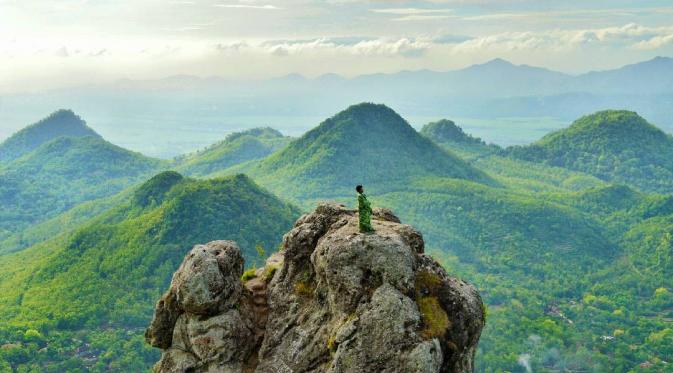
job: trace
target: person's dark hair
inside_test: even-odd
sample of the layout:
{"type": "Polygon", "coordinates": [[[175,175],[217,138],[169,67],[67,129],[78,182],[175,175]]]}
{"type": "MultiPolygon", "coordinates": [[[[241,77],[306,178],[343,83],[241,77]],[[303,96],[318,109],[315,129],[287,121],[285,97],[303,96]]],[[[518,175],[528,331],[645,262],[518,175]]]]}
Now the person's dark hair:
{"type": "Polygon", "coordinates": [[[361,193],[363,188],[362,185],[357,185],[355,189],[358,193],[361,193]]]}

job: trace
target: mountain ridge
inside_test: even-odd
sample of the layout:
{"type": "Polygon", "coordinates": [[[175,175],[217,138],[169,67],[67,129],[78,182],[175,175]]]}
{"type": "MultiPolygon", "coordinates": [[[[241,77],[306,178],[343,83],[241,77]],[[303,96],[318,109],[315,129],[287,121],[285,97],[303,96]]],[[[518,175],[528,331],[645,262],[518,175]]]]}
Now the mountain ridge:
{"type": "Polygon", "coordinates": [[[86,222],[73,232],[63,234],[19,252],[0,256],[0,333],[3,341],[20,341],[22,336],[1,334],[8,329],[32,328],[40,331],[39,347],[31,351],[31,362],[55,371],[89,371],[112,370],[129,372],[146,370],[158,357],[156,353],[143,345],[141,329],[151,317],[154,299],[159,296],[188,249],[196,243],[227,237],[238,241],[248,262],[253,265],[265,255],[258,250],[274,250],[280,242],[282,233],[288,230],[299,214],[298,210],[264,190],[243,174],[209,180],[188,179],[174,172],[167,171],[156,175],[136,189],[131,198],[86,222]],[[48,354],[39,353],[37,349],[45,347],[56,349],[48,354]],[[264,221],[264,230],[259,227],[260,221],[264,221]]]}
{"type": "Polygon", "coordinates": [[[112,144],[98,136],[71,137],[61,136],[43,144],[32,151],[0,168],[0,200],[4,208],[0,214],[0,239],[15,234],[28,226],[50,218],[82,202],[112,195],[133,184],[141,181],[152,173],[168,166],[167,162],[147,157],[112,144]]]}
{"type": "Polygon", "coordinates": [[[43,144],[62,136],[81,137],[87,136],[100,137],[94,130],[87,126],[86,122],[70,110],[61,109],[54,112],[45,118],[18,131],[0,143],[0,163],[14,160],[34,150],[43,144]]]}
{"type": "Polygon", "coordinates": [[[249,172],[251,176],[266,179],[273,179],[281,176],[288,183],[294,183],[309,176],[313,178],[320,176],[324,182],[344,190],[352,189],[356,184],[388,183],[392,185],[408,182],[410,178],[422,175],[432,175],[461,178],[479,182],[495,184],[493,180],[454,155],[442,149],[421,135],[393,110],[384,105],[368,103],[353,105],[322,122],[316,127],[292,142],[285,148],[265,159],[242,168],[243,172],[249,172]]]}
{"type": "Polygon", "coordinates": [[[248,161],[263,158],[287,145],[292,140],[275,129],[268,127],[261,127],[229,134],[225,139],[209,146],[201,151],[178,158],[174,167],[179,171],[188,175],[201,176],[248,161]]]}
{"type": "Polygon", "coordinates": [[[673,183],[668,182],[673,175],[673,137],[645,120],[635,112],[623,110],[606,110],[583,116],[564,129],[547,134],[542,139],[528,146],[516,146],[506,149],[505,153],[514,157],[587,172],[608,181],[629,183],[650,191],[669,193],[673,190],[673,183]]]}

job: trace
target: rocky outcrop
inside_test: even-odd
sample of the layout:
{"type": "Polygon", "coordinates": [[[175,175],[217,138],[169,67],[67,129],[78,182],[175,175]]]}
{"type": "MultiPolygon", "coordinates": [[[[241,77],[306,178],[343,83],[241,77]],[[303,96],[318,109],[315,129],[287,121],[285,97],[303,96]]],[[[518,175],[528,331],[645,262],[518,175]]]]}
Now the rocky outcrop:
{"type": "Polygon", "coordinates": [[[242,282],[243,260],[236,244],[230,241],[217,241],[194,247],[175,274],[170,287],[157,304],[153,321],[146,333],[147,342],[163,350],[161,359],[154,368],[157,372],[472,372],[476,346],[484,323],[483,305],[475,287],[449,276],[445,270],[429,256],[425,255],[422,235],[410,226],[402,224],[390,210],[374,210],[373,225],[377,232],[369,234],[358,233],[357,213],[340,205],[324,203],[313,212],[301,217],[283,239],[283,249],[270,257],[265,266],[242,282]]]}

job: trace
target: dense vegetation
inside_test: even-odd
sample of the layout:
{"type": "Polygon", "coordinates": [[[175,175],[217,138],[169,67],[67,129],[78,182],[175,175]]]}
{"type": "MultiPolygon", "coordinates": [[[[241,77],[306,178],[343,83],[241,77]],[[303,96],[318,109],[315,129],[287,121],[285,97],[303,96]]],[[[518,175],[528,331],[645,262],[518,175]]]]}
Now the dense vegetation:
{"type": "Polygon", "coordinates": [[[669,193],[673,192],[673,138],[654,126],[633,112],[625,111],[609,110],[582,117],[566,129],[548,134],[536,143],[526,146],[511,147],[506,152],[514,157],[585,172],[611,182],[624,183],[636,186],[646,191],[669,193]]]}
{"type": "Polygon", "coordinates": [[[422,127],[420,134],[428,138],[437,144],[444,147],[448,148],[459,156],[464,159],[468,159],[493,153],[501,149],[497,146],[492,144],[488,145],[481,139],[466,133],[452,121],[447,119],[443,119],[438,121],[429,123],[422,127]]]}
{"type": "MultiPolygon", "coordinates": [[[[38,147],[38,148],[0,169],[0,203],[4,207],[0,212],[0,241],[33,224],[43,221],[71,208],[82,202],[112,195],[146,178],[154,172],[167,166],[165,162],[149,158],[116,146],[98,137],[88,136],[84,137],[59,137],[38,147]]],[[[1,253],[11,248],[0,248],[1,253]]]]}
{"type": "Polygon", "coordinates": [[[290,142],[291,138],[284,136],[276,130],[268,128],[257,128],[241,132],[233,133],[227,136],[224,140],[196,153],[179,158],[177,161],[176,169],[181,172],[193,176],[202,176],[251,160],[263,158],[267,156],[273,152],[282,148],[290,142]]]}
{"type": "MultiPolygon", "coordinates": [[[[671,228],[658,222],[671,218],[673,203],[670,198],[639,193],[631,188],[611,185],[584,173],[485,152],[469,161],[472,166],[488,171],[495,181],[485,183],[453,178],[426,170],[415,172],[391,166],[382,174],[378,165],[409,157],[414,148],[399,146],[370,153],[368,147],[350,147],[358,139],[347,135],[364,129],[350,127],[348,132],[328,132],[329,142],[310,133],[296,141],[287,150],[257,163],[233,168],[246,170],[258,181],[279,195],[309,208],[319,199],[334,199],[353,205],[353,193],[342,186],[343,181],[334,182],[320,175],[285,172],[300,167],[294,159],[302,159],[321,164],[321,158],[334,154],[343,154],[353,160],[364,159],[357,170],[343,177],[353,185],[363,180],[374,204],[393,208],[405,221],[421,229],[431,250],[452,273],[463,276],[478,286],[488,306],[489,316],[476,361],[479,371],[550,371],[628,371],[652,364],[662,370],[673,357],[661,341],[668,341],[670,317],[666,308],[653,308],[650,298],[655,294],[669,294],[672,283],[641,282],[637,297],[632,287],[621,289],[614,284],[635,281],[639,278],[626,263],[634,250],[643,251],[660,242],[656,238],[626,241],[633,226],[654,224],[661,232],[671,228]],[[272,169],[267,162],[279,170],[270,178],[258,169],[272,169]],[[293,146],[305,151],[290,157],[286,154],[293,146]],[[310,147],[314,142],[321,143],[320,147],[310,147]],[[308,143],[299,148],[296,143],[308,143]]],[[[407,133],[387,131],[388,142],[399,145],[407,133]]],[[[452,152],[456,143],[444,142],[442,146],[452,152]]],[[[370,120],[352,126],[370,126],[370,120]]],[[[661,252],[671,251],[665,243],[661,252]]],[[[369,113],[376,119],[381,113],[369,113]]],[[[383,110],[374,106],[368,110],[383,110]]]]}
{"type": "Polygon", "coordinates": [[[257,260],[259,246],[273,252],[298,215],[298,211],[257,186],[244,175],[201,181],[186,179],[174,172],[163,172],[137,188],[129,200],[87,223],[71,234],[63,235],[12,255],[5,255],[0,262],[0,341],[0,368],[8,365],[19,371],[61,372],[66,371],[142,371],[157,359],[157,353],[143,344],[142,333],[150,319],[154,303],[168,284],[173,273],[187,252],[194,244],[219,239],[237,240],[250,264],[257,260]]]}
{"type": "Polygon", "coordinates": [[[53,113],[44,119],[19,131],[9,138],[4,141],[0,144],[0,165],[4,162],[8,162],[18,158],[30,152],[43,144],[61,136],[80,137],[89,136],[100,137],[97,133],[87,126],[85,122],[78,116],[69,110],[60,110],[53,113]]]}
{"type": "MultiPolygon", "coordinates": [[[[328,119],[280,151],[260,161],[244,164],[234,169],[247,173],[266,186],[274,185],[276,189],[293,190],[301,194],[301,200],[311,196],[336,196],[352,192],[355,181],[365,184],[376,183],[389,189],[406,188],[406,184],[419,177],[435,175],[493,183],[491,178],[452,154],[448,153],[418,133],[402,118],[387,106],[364,103],[352,106],[328,119]]],[[[285,193],[284,196],[294,198],[299,196],[285,193]]]]}
{"type": "MultiPolygon", "coordinates": [[[[477,355],[478,372],[574,371],[613,372],[670,371],[673,354],[673,197],[642,192],[644,179],[626,177],[605,166],[600,173],[587,169],[595,147],[605,157],[628,157],[657,166],[668,164],[647,150],[665,153],[668,136],[628,112],[604,112],[578,120],[572,128],[549,136],[532,146],[502,152],[471,137],[447,120],[426,127],[422,137],[390,109],[381,105],[359,104],[340,113],[267,158],[250,160],[221,171],[216,160],[192,163],[208,165],[201,172],[233,175],[244,170],[259,184],[308,210],[317,200],[330,199],[354,205],[353,185],[363,182],[374,205],[392,208],[404,221],[422,230],[429,250],[452,273],[477,285],[488,307],[488,318],[477,355]],[[525,155],[546,145],[555,152],[537,150],[541,154],[555,154],[571,163],[525,155]],[[630,147],[631,141],[640,147],[627,153],[616,150],[630,147]],[[562,149],[577,149],[565,156],[562,149]],[[629,185],[610,184],[613,179],[629,185]],[[570,162],[572,155],[583,161],[570,162]]],[[[190,244],[218,238],[236,239],[243,247],[249,263],[255,261],[259,242],[269,253],[299,212],[261,189],[242,175],[196,182],[169,171],[122,195],[82,205],[26,230],[26,239],[36,242],[58,231],[59,223],[68,228],[82,222],[76,216],[93,216],[111,206],[118,205],[75,230],[11,255],[0,256],[0,368],[53,371],[100,370],[139,371],[155,361],[157,353],[144,346],[139,333],[148,320],[149,310],[190,244]]],[[[227,148],[236,142],[236,136],[206,151],[185,158],[183,165],[198,159],[236,158],[234,154],[247,148],[227,148]]],[[[664,169],[657,169],[649,183],[663,185],[664,169]]]]}

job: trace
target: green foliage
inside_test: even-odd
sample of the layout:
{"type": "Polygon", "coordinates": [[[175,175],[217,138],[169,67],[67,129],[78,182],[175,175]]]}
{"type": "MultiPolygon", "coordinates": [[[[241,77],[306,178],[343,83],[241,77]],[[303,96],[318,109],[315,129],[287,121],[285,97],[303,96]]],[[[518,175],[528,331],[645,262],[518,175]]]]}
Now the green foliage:
{"type": "Polygon", "coordinates": [[[260,188],[244,175],[200,181],[180,177],[172,173],[162,173],[136,189],[134,197],[82,226],[72,234],[64,235],[11,255],[0,256],[0,341],[16,342],[18,346],[0,356],[15,369],[24,366],[47,371],[144,371],[158,356],[143,343],[142,331],[149,322],[155,301],[169,284],[171,276],[192,245],[219,239],[232,239],[238,242],[248,262],[257,257],[256,244],[276,246],[283,233],[289,229],[298,215],[298,211],[260,188]],[[40,343],[47,343],[50,353],[40,356],[40,343]],[[149,200],[143,196],[161,197],[148,204],[140,203],[149,200]],[[103,340],[93,341],[99,335],[103,340]],[[19,340],[16,331],[21,331],[19,340]]]}
{"type": "Polygon", "coordinates": [[[451,120],[443,119],[438,121],[429,123],[423,126],[420,134],[428,138],[437,144],[465,159],[470,159],[480,157],[497,152],[501,149],[497,145],[492,144],[488,145],[481,139],[466,133],[451,120]]]}
{"type": "Polygon", "coordinates": [[[270,282],[273,278],[273,277],[279,268],[277,265],[269,265],[267,266],[266,266],[264,271],[263,274],[263,278],[265,282],[270,282]]]}
{"type": "MultiPolygon", "coordinates": [[[[405,158],[416,151],[410,146],[400,146],[399,140],[386,139],[392,146],[377,143],[370,154],[359,149],[367,147],[350,126],[353,121],[337,116],[265,160],[233,168],[248,171],[260,183],[279,195],[309,209],[319,200],[330,199],[355,206],[355,198],[351,187],[371,175],[365,185],[373,206],[391,207],[405,223],[412,224],[423,232],[429,250],[457,275],[467,278],[479,288],[489,310],[489,321],[482,335],[477,358],[477,371],[522,371],[521,359],[529,359],[533,370],[608,371],[627,372],[641,362],[671,359],[665,347],[646,342],[652,328],[665,326],[666,312],[660,310],[656,320],[649,319],[654,306],[668,300],[651,296],[658,287],[673,288],[665,283],[649,284],[637,294],[630,292],[640,288],[627,266],[616,272],[633,248],[644,244],[630,229],[647,221],[656,229],[667,229],[660,223],[673,213],[670,197],[644,194],[630,187],[611,185],[580,171],[488,153],[471,158],[471,166],[488,171],[497,182],[491,183],[467,178],[446,177],[441,169],[405,168],[405,158]],[[376,163],[388,157],[400,160],[401,167],[376,163]],[[322,173],[319,167],[338,175],[341,180],[322,173]],[[595,296],[590,303],[581,302],[585,295],[595,296]],[[642,306],[634,304],[634,299],[646,299],[642,306]],[[323,159],[336,159],[334,168],[323,159]],[[625,332],[610,340],[618,328],[625,332]],[[633,237],[634,243],[628,243],[623,237],[633,237]],[[342,156],[349,164],[338,164],[342,156]],[[380,177],[383,166],[387,177],[380,177]]],[[[645,261],[665,274],[668,256],[644,255],[633,260],[645,261]]],[[[665,253],[668,243],[663,235],[639,251],[665,253]]],[[[366,139],[397,135],[376,132],[375,117],[363,119],[363,127],[372,129],[366,139]]],[[[311,296],[309,283],[301,283],[294,289],[298,295],[311,296]]]]}
{"type": "Polygon", "coordinates": [[[0,240],[6,239],[31,225],[44,221],[83,202],[115,194],[127,187],[141,181],[150,174],[167,165],[161,161],[145,157],[137,153],[131,152],[113,145],[98,137],[60,137],[41,146],[32,152],[10,163],[0,170],[0,204],[4,207],[0,212],[0,240]]]}
{"type": "Polygon", "coordinates": [[[70,110],[58,110],[42,120],[19,131],[0,144],[0,165],[4,162],[8,162],[21,157],[37,148],[43,144],[62,136],[79,137],[89,136],[96,137],[100,137],[97,133],[87,126],[84,121],[70,110]]]}
{"type": "Polygon", "coordinates": [[[490,178],[453,155],[449,154],[418,133],[402,118],[387,106],[364,103],[351,107],[326,120],[300,138],[292,142],[285,148],[260,161],[242,165],[236,171],[243,171],[259,182],[274,189],[302,190],[305,198],[310,194],[327,190],[328,185],[332,195],[352,192],[355,185],[378,183],[392,189],[403,187],[408,182],[418,177],[436,174],[488,183],[493,183],[490,178]]]}
{"type": "Polygon", "coordinates": [[[135,191],[134,196],[136,203],[143,207],[160,205],[167,193],[170,190],[183,179],[182,175],[174,171],[165,171],[153,177],[142,185],[135,191]]]}
{"type": "MultiPolygon", "coordinates": [[[[646,361],[654,371],[665,371],[673,359],[671,324],[673,317],[673,197],[646,193],[637,190],[664,190],[668,184],[667,162],[654,153],[666,154],[669,138],[629,112],[604,112],[578,120],[570,129],[550,135],[531,147],[509,149],[504,155],[479,142],[452,132],[451,141],[443,142],[423,131],[446,149],[468,160],[460,160],[411,130],[406,122],[386,107],[363,103],[338,114],[268,158],[247,161],[219,173],[228,174],[244,171],[275,193],[310,210],[318,200],[328,199],[355,205],[354,184],[364,184],[374,207],[387,207],[423,232],[427,249],[452,275],[465,278],[477,286],[488,308],[488,321],[479,345],[476,364],[477,372],[525,371],[524,362],[534,371],[637,372],[646,361]],[[607,183],[615,179],[629,186],[607,183]]],[[[156,353],[142,344],[141,328],[147,324],[152,305],[191,244],[222,238],[238,240],[249,263],[266,255],[255,247],[274,247],[299,212],[260,189],[243,175],[216,180],[195,181],[164,172],[147,184],[104,206],[119,205],[70,234],[63,234],[20,253],[0,257],[0,370],[87,371],[145,371],[156,359],[156,353]]],[[[442,310],[434,290],[438,279],[420,273],[417,280],[417,298],[428,336],[438,335],[450,324],[450,314],[442,310]]],[[[61,223],[68,228],[80,222],[75,215],[63,215],[31,228],[45,237],[61,223]]],[[[313,298],[314,285],[309,273],[299,277],[294,289],[300,299],[313,298]]],[[[85,215],[103,208],[84,205],[76,210],[85,215]]],[[[250,134],[231,136],[221,145],[247,138],[250,134]]],[[[214,162],[198,175],[224,167],[214,162]]],[[[275,268],[270,267],[262,274],[265,280],[272,278],[275,268]]],[[[208,158],[206,150],[193,158],[208,158]]],[[[186,168],[191,156],[181,160],[186,168]]]]}
{"type": "Polygon", "coordinates": [[[451,120],[443,119],[438,121],[429,123],[424,125],[420,133],[425,136],[438,143],[464,143],[480,145],[485,145],[485,142],[479,138],[474,137],[466,133],[451,120]]]}
{"type": "Polygon", "coordinates": [[[625,111],[609,110],[595,113],[578,119],[569,128],[549,134],[530,146],[519,146],[508,149],[507,153],[514,157],[585,172],[596,176],[604,180],[633,185],[644,190],[668,193],[673,192],[673,138],[654,126],[633,112],[625,111]]]}
{"type": "Polygon", "coordinates": [[[253,267],[254,268],[247,269],[243,274],[241,277],[241,281],[246,282],[252,279],[257,277],[256,274],[257,268],[253,267]]]}
{"type": "Polygon", "coordinates": [[[444,336],[451,323],[447,314],[440,304],[437,295],[442,282],[438,275],[425,271],[417,273],[415,281],[415,290],[416,302],[419,308],[423,324],[423,328],[420,334],[425,338],[432,338],[444,336]]]}
{"type": "Polygon", "coordinates": [[[197,176],[204,176],[247,161],[263,158],[275,151],[284,147],[291,141],[291,138],[284,136],[276,130],[268,128],[257,128],[241,132],[233,133],[227,136],[225,140],[209,147],[199,152],[181,158],[177,160],[176,169],[188,175],[197,176]]]}
{"type": "Polygon", "coordinates": [[[431,338],[440,337],[444,335],[451,324],[446,312],[439,303],[437,297],[430,296],[426,296],[416,299],[423,322],[424,327],[420,334],[427,338],[431,338]]]}

